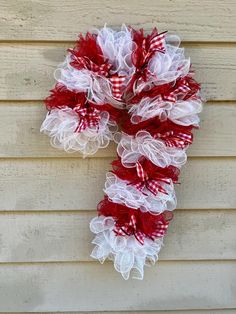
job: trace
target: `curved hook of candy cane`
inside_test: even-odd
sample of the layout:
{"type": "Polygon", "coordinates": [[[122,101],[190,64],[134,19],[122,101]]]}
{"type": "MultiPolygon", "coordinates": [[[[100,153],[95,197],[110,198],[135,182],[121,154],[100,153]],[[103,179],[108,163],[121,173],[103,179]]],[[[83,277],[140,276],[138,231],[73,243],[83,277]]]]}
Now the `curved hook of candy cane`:
{"type": "Polygon", "coordinates": [[[75,47],[69,50],[64,62],[56,69],[54,75],[57,83],[51,91],[51,95],[45,99],[45,103],[49,111],[41,127],[41,131],[50,137],[52,146],[69,152],[80,152],[85,156],[94,154],[101,148],[107,147],[117,129],[117,125],[124,107],[124,103],[121,98],[122,94],[122,89],[128,84],[129,78],[134,71],[134,67],[131,61],[131,56],[133,49],[133,42],[130,31],[123,25],[121,30],[116,32],[106,27],[94,34],[87,33],[84,38],[81,34],[75,47]]]}

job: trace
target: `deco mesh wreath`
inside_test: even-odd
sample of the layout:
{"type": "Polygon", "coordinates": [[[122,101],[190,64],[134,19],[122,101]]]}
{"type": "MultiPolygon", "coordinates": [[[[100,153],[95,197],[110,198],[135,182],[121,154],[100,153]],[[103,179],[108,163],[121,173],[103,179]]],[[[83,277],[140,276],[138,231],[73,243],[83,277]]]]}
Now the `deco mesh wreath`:
{"type": "Polygon", "coordinates": [[[107,258],[113,260],[115,269],[127,280],[131,271],[134,278],[142,279],[144,265],[154,264],[157,260],[173,211],[176,207],[176,198],[173,184],[178,182],[180,168],[186,161],[186,150],[193,140],[192,129],[198,127],[199,121],[198,114],[202,108],[199,84],[194,80],[189,58],[185,58],[183,48],[179,48],[180,42],[179,37],[158,32],[156,28],[146,36],[143,30],[137,30],[123,25],[118,32],[106,27],[84,36],[80,35],[75,47],[69,50],[66,59],[55,72],[57,83],[45,103],[49,111],[40,130],[49,135],[53,146],[69,152],[80,151],[84,156],[96,153],[98,149],[107,147],[110,141],[114,139],[117,144],[118,158],[112,162],[112,170],[107,173],[104,192],[105,196],[98,206],[98,216],[90,222],[90,229],[96,236],[92,243],[96,245],[91,256],[103,263],[107,258]]]}

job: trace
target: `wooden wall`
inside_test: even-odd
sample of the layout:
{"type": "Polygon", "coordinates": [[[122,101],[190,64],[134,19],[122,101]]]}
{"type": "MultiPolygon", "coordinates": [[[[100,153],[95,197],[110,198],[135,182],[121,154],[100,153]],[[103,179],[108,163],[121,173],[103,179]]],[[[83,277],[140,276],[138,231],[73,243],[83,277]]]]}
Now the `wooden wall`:
{"type": "Polygon", "coordinates": [[[0,0],[0,170],[0,312],[86,312],[131,313],[212,314],[236,314],[236,191],[236,31],[236,0],[99,0],[17,0],[0,0]],[[102,266],[89,258],[92,237],[88,228],[89,221],[95,214],[96,203],[101,199],[106,171],[115,153],[115,145],[101,151],[94,157],[83,160],[79,154],[69,155],[51,148],[47,137],[39,133],[39,127],[45,115],[42,99],[46,96],[53,83],[53,72],[57,64],[63,61],[67,48],[72,46],[78,32],[87,30],[94,26],[102,26],[106,21],[109,26],[119,26],[122,22],[147,29],[157,26],[162,31],[167,29],[181,35],[187,55],[191,55],[197,78],[202,84],[204,93],[208,101],[201,116],[202,122],[200,131],[196,133],[196,140],[189,152],[189,159],[182,172],[181,185],[177,187],[178,207],[158,263],[155,267],[146,270],[144,281],[125,281],[114,271],[111,262],[102,266]]]}

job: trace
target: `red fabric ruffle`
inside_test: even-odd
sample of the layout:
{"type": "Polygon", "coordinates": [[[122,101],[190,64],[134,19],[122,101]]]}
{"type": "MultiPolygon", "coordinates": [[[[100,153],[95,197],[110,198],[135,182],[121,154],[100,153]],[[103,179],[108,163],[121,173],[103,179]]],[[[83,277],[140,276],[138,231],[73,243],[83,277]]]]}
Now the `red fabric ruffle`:
{"type": "Polygon", "coordinates": [[[132,123],[129,117],[126,117],[125,122],[123,120],[122,131],[130,135],[135,135],[139,131],[144,130],[148,132],[154,137],[162,139],[164,142],[168,143],[173,141],[173,146],[177,146],[178,141],[175,143],[176,138],[183,143],[182,147],[185,147],[192,143],[193,139],[192,128],[193,130],[194,126],[184,126],[178,125],[169,120],[162,121],[157,117],[152,118],[144,121],[137,124],[132,123]],[[180,134],[184,134],[189,137],[189,140],[182,139],[180,134]]]}
{"type": "Polygon", "coordinates": [[[98,35],[87,32],[87,33],[84,38],[82,34],[80,34],[75,46],[73,49],[68,49],[68,51],[72,54],[72,58],[73,60],[70,64],[79,70],[81,69],[81,65],[78,61],[79,57],[88,59],[92,61],[95,64],[99,66],[105,63],[106,59],[105,61],[102,51],[100,47],[97,43],[96,40],[97,36],[98,35]]]}
{"type": "Polygon", "coordinates": [[[119,123],[124,114],[124,112],[116,108],[109,104],[95,105],[97,104],[92,103],[87,100],[87,94],[85,93],[68,90],[63,84],[57,83],[54,88],[50,92],[52,93],[44,101],[46,106],[49,111],[55,108],[61,108],[68,107],[72,109],[76,107],[84,108],[91,109],[95,108],[100,111],[107,111],[110,115],[110,119],[119,123]]]}
{"type": "MultiPolygon", "coordinates": [[[[169,179],[171,179],[173,183],[177,183],[178,182],[178,178],[180,171],[177,167],[171,166],[164,168],[159,167],[153,164],[150,160],[143,158],[143,159],[139,161],[143,168],[149,179],[164,181],[164,182],[168,180],[169,179]]],[[[120,157],[112,162],[112,168],[113,168],[112,172],[118,177],[123,180],[125,180],[129,182],[136,182],[140,179],[138,175],[135,167],[131,168],[127,168],[122,165],[120,157]]]]}
{"type": "Polygon", "coordinates": [[[69,90],[62,84],[61,83],[57,83],[54,88],[50,90],[51,94],[44,101],[45,104],[48,110],[49,110],[56,108],[70,107],[72,110],[76,105],[81,104],[84,106],[86,102],[86,93],[80,92],[76,92],[69,90]]]}
{"type": "Polygon", "coordinates": [[[158,215],[154,215],[148,212],[143,212],[138,209],[133,209],[121,204],[114,203],[109,200],[107,196],[98,204],[98,211],[99,215],[102,215],[107,217],[110,216],[115,220],[117,230],[127,227],[127,223],[131,220],[132,216],[134,216],[136,221],[135,232],[140,232],[147,237],[153,239],[157,238],[157,234],[163,233],[159,231],[163,228],[163,226],[168,224],[173,215],[172,212],[167,211],[163,213],[158,215]]]}

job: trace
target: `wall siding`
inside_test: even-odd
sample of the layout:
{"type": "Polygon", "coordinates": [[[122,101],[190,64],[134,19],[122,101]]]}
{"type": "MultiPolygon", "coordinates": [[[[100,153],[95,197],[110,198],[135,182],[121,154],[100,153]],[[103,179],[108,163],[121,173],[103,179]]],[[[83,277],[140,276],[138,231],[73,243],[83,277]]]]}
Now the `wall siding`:
{"type": "Polygon", "coordinates": [[[232,261],[164,261],[160,261],[156,267],[150,267],[145,270],[145,279],[141,281],[133,280],[125,281],[115,270],[111,262],[104,265],[96,263],[81,262],[77,263],[54,263],[40,264],[36,263],[27,265],[5,264],[0,267],[0,295],[1,307],[3,311],[15,311],[20,309],[24,311],[59,311],[69,311],[78,310],[82,311],[143,310],[161,310],[211,308],[217,307],[222,308],[232,308],[236,307],[235,291],[236,287],[235,283],[236,263],[232,261]],[[14,303],[12,298],[14,294],[14,303]]]}
{"type": "MultiPolygon", "coordinates": [[[[68,157],[68,154],[61,150],[55,149],[51,147],[48,137],[39,133],[40,126],[45,116],[46,112],[42,102],[37,101],[33,102],[4,102],[0,103],[1,128],[0,139],[0,158],[3,157],[68,157]]],[[[204,105],[204,111],[200,114],[201,120],[201,128],[193,133],[195,134],[194,142],[190,147],[188,151],[188,156],[194,157],[198,156],[201,157],[206,156],[213,157],[235,156],[236,152],[236,145],[231,145],[236,133],[236,126],[235,122],[236,116],[236,102],[224,102],[220,104],[213,102],[209,102],[204,105]]],[[[114,157],[116,154],[116,145],[112,143],[105,149],[101,149],[95,154],[89,158],[98,157],[114,157]]],[[[78,153],[72,153],[69,157],[77,158],[82,156],[78,153]]]]}
{"type": "MultiPolygon", "coordinates": [[[[1,61],[0,68],[1,73],[0,80],[0,99],[17,100],[37,100],[42,99],[48,94],[48,90],[52,87],[54,81],[53,76],[53,72],[56,66],[63,61],[66,53],[66,49],[74,45],[67,43],[37,43],[34,45],[31,43],[20,44],[22,43],[12,44],[0,43],[0,57],[1,61]]],[[[196,70],[196,78],[202,85],[203,95],[209,100],[231,100],[236,99],[236,92],[235,88],[236,82],[236,58],[234,46],[226,47],[222,48],[215,45],[210,46],[192,45],[186,47],[186,55],[191,57],[194,69],[196,70]]]]}
{"type": "MultiPolygon", "coordinates": [[[[89,221],[96,215],[96,211],[85,211],[37,212],[8,212],[0,214],[1,261],[3,263],[57,262],[60,261],[65,262],[94,261],[90,256],[92,246],[90,243],[93,237],[89,229],[89,221]]],[[[236,236],[235,232],[236,218],[236,214],[235,210],[203,210],[176,210],[175,218],[169,229],[164,241],[164,247],[160,254],[160,260],[227,260],[236,260],[236,236]]]]}
{"type": "Polygon", "coordinates": [[[84,314],[88,313],[131,314],[236,314],[236,229],[236,139],[236,1],[207,0],[203,2],[195,0],[129,0],[95,0],[91,1],[79,0],[60,1],[56,0],[0,0],[0,114],[1,118],[0,143],[0,313],[41,313],[84,314]],[[42,102],[53,84],[53,72],[57,64],[63,61],[67,48],[72,46],[78,32],[102,26],[106,21],[109,26],[118,27],[122,22],[148,30],[157,25],[161,32],[167,29],[181,36],[187,55],[191,57],[197,80],[202,83],[203,94],[208,99],[201,116],[201,129],[195,133],[195,141],[188,152],[189,160],[182,170],[180,180],[181,184],[177,186],[178,208],[165,240],[159,261],[155,267],[147,268],[144,281],[125,281],[114,270],[111,262],[101,265],[90,258],[92,235],[89,230],[89,221],[96,213],[96,204],[102,198],[105,174],[116,151],[114,143],[89,159],[82,159],[80,154],[68,154],[52,148],[47,137],[38,132],[46,112],[42,102]]]}

